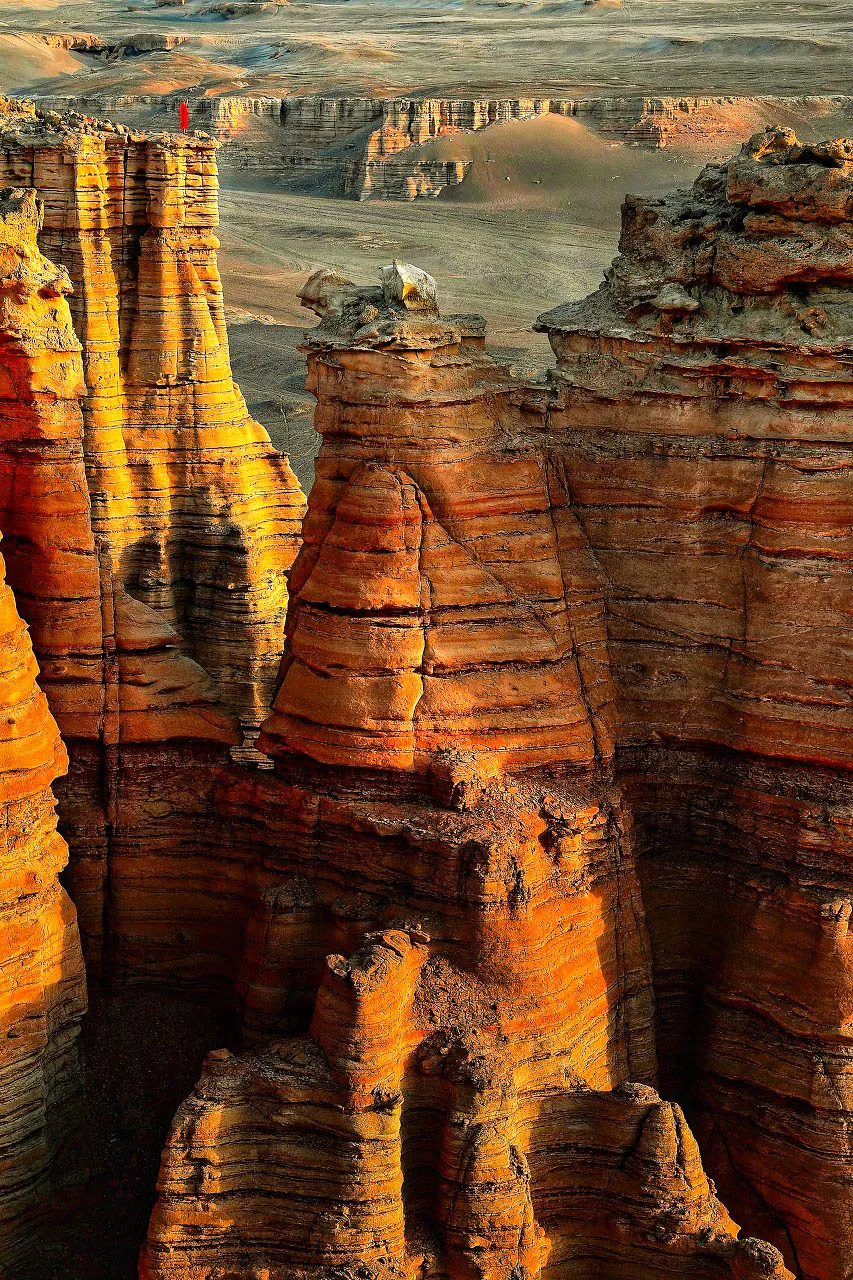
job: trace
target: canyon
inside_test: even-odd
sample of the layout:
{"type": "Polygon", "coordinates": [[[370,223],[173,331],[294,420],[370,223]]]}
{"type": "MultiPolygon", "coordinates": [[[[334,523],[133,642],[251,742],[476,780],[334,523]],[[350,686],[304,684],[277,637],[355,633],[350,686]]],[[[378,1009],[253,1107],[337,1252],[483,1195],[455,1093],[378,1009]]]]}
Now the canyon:
{"type": "MultiPolygon", "coordinates": [[[[40,1233],[76,1209],[82,1249],[93,1239],[79,1201],[63,1196],[80,1108],[84,962],[96,1024],[104,991],[127,1009],[128,1073],[154,1054],[138,994],[224,1012],[228,1031],[210,1034],[166,1139],[138,1271],[147,1280],[355,1280],[849,1279],[853,1235],[851,851],[851,329],[853,146],[766,128],[682,191],[626,201],[618,255],[597,292],[539,315],[555,361],[545,377],[523,377],[489,346],[481,316],[441,312],[441,281],[397,259],[365,286],[330,268],[302,281],[301,301],[318,319],[303,339],[320,448],[307,504],[292,470],[248,412],[232,376],[217,255],[217,144],[199,132],[176,137],[4,99],[0,112],[0,545],[5,561],[0,798],[6,817],[1,1014],[11,1028],[0,1054],[0,1116],[8,1158],[0,1182],[0,1229],[13,1243],[0,1272],[38,1277],[40,1233]]],[[[410,141],[435,116],[402,115],[392,128],[410,141]]]]}

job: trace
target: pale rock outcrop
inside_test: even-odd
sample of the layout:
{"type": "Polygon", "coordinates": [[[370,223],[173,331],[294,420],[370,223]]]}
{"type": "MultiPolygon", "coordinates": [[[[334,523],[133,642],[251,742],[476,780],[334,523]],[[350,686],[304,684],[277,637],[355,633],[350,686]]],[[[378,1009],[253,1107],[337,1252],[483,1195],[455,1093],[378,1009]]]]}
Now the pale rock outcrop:
{"type": "Polygon", "coordinates": [[[192,37],[171,33],[150,32],[136,34],[111,40],[97,34],[85,32],[67,32],[49,33],[35,32],[34,38],[50,47],[95,54],[105,61],[120,60],[127,56],[159,52],[168,52],[192,41],[192,37]]]}

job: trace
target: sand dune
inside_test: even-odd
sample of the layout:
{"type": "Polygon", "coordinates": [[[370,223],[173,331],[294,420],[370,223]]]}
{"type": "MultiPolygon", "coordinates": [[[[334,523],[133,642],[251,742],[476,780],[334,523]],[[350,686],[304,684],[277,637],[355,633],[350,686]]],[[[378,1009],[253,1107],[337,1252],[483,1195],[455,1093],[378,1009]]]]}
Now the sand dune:
{"type": "Polygon", "coordinates": [[[28,91],[39,82],[58,77],[66,78],[78,74],[85,66],[85,59],[80,55],[61,48],[50,47],[35,36],[23,34],[7,34],[0,30],[0,87],[4,92],[28,91]]]}
{"type": "Polygon", "coordinates": [[[506,122],[475,133],[447,137],[417,149],[425,158],[464,159],[471,164],[462,186],[448,191],[441,198],[454,203],[564,210],[570,219],[590,226],[616,225],[618,208],[625,193],[640,186],[646,191],[665,190],[680,182],[688,172],[680,156],[642,153],[639,149],[604,140],[575,119],[550,114],[534,120],[506,122]]]}

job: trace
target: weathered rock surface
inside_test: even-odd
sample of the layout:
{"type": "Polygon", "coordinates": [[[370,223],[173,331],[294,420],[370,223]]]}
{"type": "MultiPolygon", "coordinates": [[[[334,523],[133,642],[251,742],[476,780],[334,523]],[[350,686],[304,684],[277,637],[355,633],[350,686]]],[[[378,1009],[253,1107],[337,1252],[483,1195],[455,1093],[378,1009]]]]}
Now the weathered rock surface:
{"type": "MultiPolygon", "coordinates": [[[[41,256],[36,196],[16,186],[0,198],[0,519],[11,575],[73,763],[60,803],[91,963],[112,980],[234,993],[246,1052],[215,1051],[173,1124],[141,1271],[150,1280],[452,1277],[456,1280],[653,1280],[849,1280],[851,1188],[850,755],[850,223],[853,153],[849,142],[803,147],[788,133],[761,134],[727,165],[708,167],[690,193],[627,203],[620,255],[596,296],[541,317],[559,360],[551,385],[524,386],[488,354],[479,317],[440,315],[432,278],[397,261],[370,288],[321,272],[303,293],[321,319],[305,340],[322,448],[295,564],[298,489],[245,411],[230,376],[215,263],[213,144],[206,138],[154,139],[80,119],[70,122],[7,105],[0,170],[46,198],[44,239],[70,274],[41,256]],[[230,751],[268,702],[289,575],[290,596],[275,697],[258,739],[275,769],[234,764],[230,751]]],[[[8,1060],[52,1100],[21,1119],[0,1076],[0,1124],[13,1124],[13,1147],[55,1113],[58,1127],[12,1166],[27,1211],[0,1219],[29,1232],[67,1124],[80,989],[72,915],[54,878],[63,856],[46,790],[63,758],[9,594],[0,595],[0,621],[9,614],[11,736],[9,908],[38,922],[18,948],[46,1035],[8,1060]]]]}
{"type": "MultiPolygon", "coordinates": [[[[0,1152],[0,1276],[17,1276],[34,1247],[40,1212],[61,1171],[61,1160],[80,1122],[77,1106],[81,1085],[78,1032],[85,1005],[85,982],[75,910],[57,876],[67,862],[68,848],[57,830],[52,781],[65,770],[67,758],[45,698],[36,683],[37,667],[26,628],[18,613],[0,561],[0,1152]]],[[[0,202],[0,230],[9,236],[19,210],[0,202]]]]}
{"type": "Polygon", "coordinates": [[[737,1237],[737,1229],[713,1193],[682,1113],[656,1095],[650,958],[630,825],[613,773],[613,728],[601,589],[563,485],[530,428],[543,406],[488,357],[477,317],[440,317],[431,278],[395,262],[376,288],[357,288],[326,272],[305,290],[323,320],[308,336],[309,375],[324,440],[291,586],[288,640],[275,707],[260,736],[278,771],[262,784],[279,824],[265,857],[269,881],[248,932],[241,986],[246,1037],[260,1047],[240,1058],[217,1052],[177,1118],[166,1151],[141,1274],[162,1280],[213,1275],[217,1267],[257,1276],[448,1276],[503,1280],[542,1276],[789,1276],[775,1248],[737,1237]]]}
{"type": "Polygon", "coordinates": [[[607,585],[609,651],[619,693],[619,736],[638,825],[644,895],[654,954],[661,1078],[668,1094],[682,1098],[718,1184],[737,1218],[782,1246],[794,1271],[821,1280],[849,1277],[853,1225],[853,1166],[850,1159],[851,1035],[851,741],[851,452],[849,359],[852,341],[849,242],[853,166],[849,141],[802,147],[791,133],[772,130],[753,139],[732,162],[707,168],[691,190],[660,201],[631,200],[626,204],[620,254],[599,293],[541,318],[558,356],[557,396],[548,432],[567,469],[572,502],[607,585]]]}
{"type": "Polygon", "coordinates": [[[736,1239],[736,1229],[710,1189],[682,1116],[647,1086],[621,1083],[654,1072],[642,913],[631,866],[629,833],[615,834],[618,813],[604,814],[573,787],[542,794],[503,785],[490,787],[470,811],[455,813],[419,800],[392,803],[370,793],[356,801],[333,795],[321,803],[320,838],[302,867],[317,866],[316,882],[293,875],[270,902],[267,936],[280,951],[266,978],[290,971],[289,995],[317,991],[310,1031],[236,1058],[225,1052],[213,1054],[199,1086],[179,1113],[166,1149],[142,1276],[201,1277],[224,1265],[244,1274],[315,1276],[366,1273],[379,1277],[422,1274],[509,1277],[519,1275],[661,1275],[788,1276],[775,1249],[736,1239]],[[307,948],[322,929],[326,950],[337,941],[361,939],[351,960],[334,953],[307,975],[307,948]]]}
{"type": "Polygon", "coordinates": [[[194,135],[147,138],[109,124],[31,112],[23,105],[0,117],[0,178],[36,186],[44,203],[43,249],[69,271],[74,288],[72,312],[82,341],[87,394],[84,400],[85,454],[95,536],[107,551],[123,586],[175,625],[187,650],[211,675],[224,702],[247,724],[258,724],[267,704],[286,606],[286,573],[296,549],[303,497],[286,461],[273,449],[263,429],[251,420],[231,376],[220,282],[216,265],[217,181],[213,140],[194,135]],[[240,643],[240,662],[234,664],[235,639],[240,643]]]}
{"type": "Polygon", "coordinates": [[[574,118],[602,137],[655,150],[669,147],[708,158],[723,155],[764,125],[777,122],[813,125],[824,116],[847,117],[853,101],[844,95],[805,97],[650,97],[642,96],[573,98],[552,96],[444,98],[428,97],[394,98],[339,96],[198,93],[191,90],[159,95],[146,92],[117,94],[113,88],[73,98],[49,98],[44,101],[63,110],[74,106],[98,114],[107,113],[146,129],[173,128],[179,101],[188,97],[192,119],[222,141],[221,163],[224,171],[260,171],[285,183],[315,180],[354,199],[411,199],[436,196],[464,181],[470,163],[464,156],[439,159],[424,153],[423,145],[512,121],[529,121],[551,113],[574,118]]]}
{"type": "Polygon", "coordinates": [[[85,1005],[85,981],[75,909],[57,877],[68,861],[68,848],[58,832],[51,783],[67,769],[67,753],[36,677],[39,669],[11,587],[19,592],[22,611],[43,617],[47,683],[62,704],[67,685],[54,641],[63,633],[62,601],[79,606],[77,627],[65,629],[60,648],[86,702],[87,652],[94,620],[99,621],[87,556],[71,550],[76,532],[71,468],[61,477],[35,465],[22,440],[41,436],[48,450],[65,428],[67,407],[82,390],[79,344],[71,331],[65,295],[70,287],[67,275],[45,259],[36,246],[39,212],[33,191],[0,190],[0,420],[4,441],[0,456],[0,521],[14,570],[8,586],[0,557],[0,1154],[0,1275],[14,1277],[33,1249],[45,1200],[61,1174],[62,1156],[81,1120],[76,1107],[81,1086],[78,1032],[85,1005]],[[46,490],[54,499],[48,515],[40,499],[46,490]],[[33,572],[43,562],[44,574],[33,572]]]}
{"type": "Polygon", "coordinates": [[[231,376],[215,253],[216,171],[211,139],[148,139],[107,124],[40,114],[25,104],[5,103],[0,119],[0,174],[35,183],[44,202],[41,241],[68,271],[51,268],[37,251],[35,216],[21,245],[8,247],[7,326],[25,337],[0,349],[8,413],[0,441],[0,526],[6,537],[10,577],[44,669],[45,689],[70,751],[71,766],[60,795],[62,823],[71,845],[70,883],[80,916],[90,970],[116,976],[220,974],[223,962],[212,925],[223,909],[192,859],[206,860],[214,843],[213,773],[265,713],[280,653],[288,569],[295,554],[303,499],[289,466],[250,417],[231,376]],[[199,886],[176,902],[175,877],[199,886]],[[32,274],[25,302],[17,294],[21,270],[32,274]],[[66,302],[70,286],[83,360],[66,302]]]}
{"type": "MultiPolygon", "coordinates": [[[[661,1101],[653,1089],[635,1084],[608,1092],[562,1091],[519,1099],[505,1062],[436,1036],[426,1040],[405,1074],[385,1074],[366,1049],[344,1069],[321,1048],[324,1029],[318,1018],[316,1038],[294,1038],[238,1060],[223,1052],[210,1055],[199,1087],[178,1115],[160,1176],[161,1193],[141,1276],[197,1277],[226,1261],[241,1274],[306,1278],[364,1274],[384,1278],[425,1275],[511,1278],[551,1275],[613,1277],[788,1277],[777,1251],[755,1239],[740,1239],[702,1171],[698,1150],[679,1109],[661,1101]],[[360,1099],[347,1070],[381,1080],[373,1096],[360,1099]]],[[[392,934],[378,941],[398,958],[399,936],[392,934]]]]}

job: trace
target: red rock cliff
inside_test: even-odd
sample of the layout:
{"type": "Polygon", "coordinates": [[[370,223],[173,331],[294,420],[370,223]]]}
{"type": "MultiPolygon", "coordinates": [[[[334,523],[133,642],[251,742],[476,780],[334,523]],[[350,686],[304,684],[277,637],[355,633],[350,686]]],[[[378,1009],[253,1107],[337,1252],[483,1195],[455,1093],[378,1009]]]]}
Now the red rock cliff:
{"type": "Polygon", "coordinates": [[[208,1276],[218,1266],[246,1275],[411,1277],[422,1275],[508,1280],[541,1276],[788,1276],[775,1248],[743,1239],[715,1196],[681,1112],[654,1092],[651,969],[630,821],[615,780],[602,591],[562,483],[532,434],[542,406],[486,355],[477,318],[441,318],[429,277],[395,265],[375,290],[316,280],[309,292],[324,318],[309,340],[309,366],[324,440],[292,587],[286,654],[274,709],[260,736],[279,773],[264,786],[291,841],[278,844],[279,867],[248,933],[243,987],[248,1032],[262,1046],[240,1058],[216,1052],[176,1120],[164,1157],[142,1274],[160,1280],[208,1276]]]}
{"type": "Polygon", "coordinates": [[[549,417],[550,441],[566,472],[571,502],[606,583],[609,650],[619,695],[620,761],[637,820],[641,875],[653,951],[661,1081],[667,1094],[682,1098],[722,1194],[738,1218],[779,1245],[796,1273],[819,1280],[848,1278],[853,1236],[853,1166],[850,1155],[852,1033],[851,860],[851,525],[853,518],[850,409],[853,147],[842,140],[808,148],[787,132],[757,135],[730,164],[706,169],[691,190],[662,200],[630,199],[625,208],[620,253],[598,293],[540,318],[556,352],[558,396],[549,417]]]}
{"type": "MultiPolygon", "coordinates": [[[[66,768],[66,755],[44,696],[36,684],[37,667],[25,626],[19,616],[0,560],[0,1000],[0,1276],[18,1276],[33,1252],[43,1204],[61,1173],[62,1159],[79,1124],[77,1106],[81,1083],[78,1041],[79,1023],[85,1009],[85,981],[74,907],[57,878],[67,861],[67,846],[57,831],[52,782],[66,768]]],[[[19,208],[0,202],[0,224],[6,233],[22,213],[19,208]]]]}

